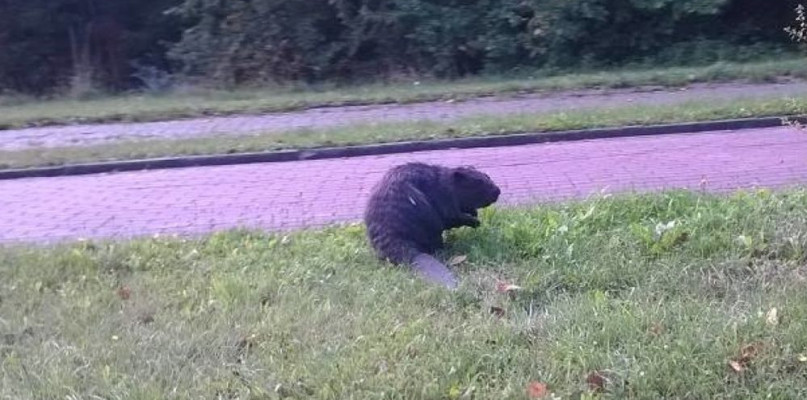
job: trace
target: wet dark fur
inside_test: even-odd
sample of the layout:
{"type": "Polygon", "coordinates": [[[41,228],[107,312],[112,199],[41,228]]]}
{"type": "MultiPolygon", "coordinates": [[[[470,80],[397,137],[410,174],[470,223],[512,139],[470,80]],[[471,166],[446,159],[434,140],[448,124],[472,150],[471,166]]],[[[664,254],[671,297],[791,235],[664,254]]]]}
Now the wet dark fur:
{"type": "Polygon", "coordinates": [[[437,263],[439,267],[446,268],[431,257],[423,257],[442,248],[444,244],[442,234],[446,230],[463,226],[478,227],[477,210],[496,202],[501,191],[487,175],[471,167],[451,168],[421,163],[409,163],[394,167],[388,172],[374,189],[368,202],[364,217],[369,241],[379,257],[397,264],[415,264],[424,262],[437,263]]]}

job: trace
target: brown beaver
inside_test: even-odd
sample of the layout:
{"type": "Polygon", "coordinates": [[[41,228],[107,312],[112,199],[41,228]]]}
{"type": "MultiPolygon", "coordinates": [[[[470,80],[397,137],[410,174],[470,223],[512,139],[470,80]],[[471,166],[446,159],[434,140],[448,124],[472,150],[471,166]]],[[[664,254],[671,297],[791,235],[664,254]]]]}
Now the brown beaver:
{"type": "Polygon", "coordinates": [[[488,175],[472,167],[459,167],[453,168],[416,162],[396,166],[389,170],[373,190],[367,204],[364,217],[369,241],[379,258],[388,260],[395,264],[408,264],[428,280],[439,282],[451,288],[457,287],[456,278],[446,266],[430,255],[444,246],[442,233],[446,230],[463,226],[478,227],[477,209],[489,206],[498,200],[500,189],[488,175]]]}

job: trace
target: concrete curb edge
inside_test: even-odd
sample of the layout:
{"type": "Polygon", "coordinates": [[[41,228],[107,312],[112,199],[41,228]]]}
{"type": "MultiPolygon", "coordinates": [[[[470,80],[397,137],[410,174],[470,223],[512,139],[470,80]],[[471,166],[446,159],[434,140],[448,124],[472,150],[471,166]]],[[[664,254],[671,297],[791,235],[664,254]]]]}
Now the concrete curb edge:
{"type": "Polygon", "coordinates": [[[77,164],[58,166],[0,170],[0,180],[42,177],[55,177],[130,171],[243,164],[327,159],[440,150],[514,146],[530,144],[624,137],[704,132],[704,131],[735,130],[776,127],[783,125],[783,118],[789,118],[803,123],[807,122],[807,116],[780,116],[770,117],[738,119],[642,126],[630,126],[550,132],[524,133],[509,133],[483,136],[348,146],[244,153],[173,157],[77,164]]]}

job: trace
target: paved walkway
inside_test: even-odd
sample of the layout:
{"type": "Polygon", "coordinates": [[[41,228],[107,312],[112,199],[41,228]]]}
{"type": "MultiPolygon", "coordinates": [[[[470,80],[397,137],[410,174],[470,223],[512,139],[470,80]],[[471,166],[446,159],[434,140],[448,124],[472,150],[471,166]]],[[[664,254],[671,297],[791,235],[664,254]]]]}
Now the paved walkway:
{"type": "Polygon", "coordinates": [[[369,189],[390,166],[410,160],[419,160],[449,165],[472,164],[487,172],[503,187],[500,204],[521,204],[589,195],[600,191],[647,190],[682,188],[722,191],[755,186],[775,187],[807,182],[807,133],[783,127],[762,130],[724,131],[693,134],[626,138],[531,145],[526,146],[426,152],[372,157],[163,170],[56,178],[40,178],[0,181],[0,242],[43,241],[76,238],[124,237],[160,233],[194,234],[239,226],[281,230],[359,220],[369,189]]]}
{"type": "Polygon", "coordinates": [[[807,90],[807,82],[796,82],[785,84],[695,84],[684,90],[666,90],[637,92],[633,89],[613,90],[594,90],[541,94],[502,98],[488,97],[453,103],[445,102],[431,102],[403,105],[398,104],[323,108],[294,112],[247,116],[214,117],[147,123],[124,123],[47,127],[0,131],[0,150],[16,150],[38,147],[80,146],[103,144],[122,140],[177,139],[217,135],[242,135],[308,128],[324,128],[359,123],[393,122],[418,120],[449,121],[465,117],[484,115],[502,115],[518,113],[535,113],[586,109],[623,107],[630,104],[655,105],[676,104],[694,100],[726,100],[746,98],[765,98],[803,95],[807,90]]]}

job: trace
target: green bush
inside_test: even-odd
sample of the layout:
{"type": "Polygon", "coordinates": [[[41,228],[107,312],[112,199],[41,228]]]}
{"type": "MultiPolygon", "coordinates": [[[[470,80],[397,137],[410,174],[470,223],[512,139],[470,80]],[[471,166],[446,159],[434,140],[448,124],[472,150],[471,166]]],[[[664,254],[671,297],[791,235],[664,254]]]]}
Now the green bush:
{"type": "Polygon", "coordinates": [[[85,75],[92,79],[92,83],[107,89],[124,89],[138,83],[132,76],[135,71],[132,61],[167,69],[164,42],[174,42],[180,39],[181,27],[163,13],[168,8],[178,4],[181,0],[8,0],[0,2],[0,94],[5,91],[43,93],[66,87],[78,76],[85,75]]]}
{"type": "Polygon", "coordinates": [[[185,73],[228,84],[267,80],[307,80],[388,77],[404,74],[423,75],[449,78],[483,72],[498,73],[520,68],[593,68],[630,63],[655,64],[687,64],[731,60],[749,60],[787,50],[790,44],[782,30],[791,17],[794,1],[783,1],[773,5],[757,0],[323,0],[262,0],[227,2],[212,0],[187,0],[178,10],[192,26],[172,51],[173,58],[183,64],[185,73]]]}
{"type": "Polygon", "coordinates": [[[507,73],[516,70],[591,68],[629,64],[696,64],[722,60],[741,61],[775,55],[794,46],[782,28],[791,23],[796,0],[484,0],[124,0],[109,2],[97,0],[0,0],[0,91],[44,92],[68,85],[77,88],[95,85],[108,89],[124,89],[139,85],[159,87],[162,81],[151,84],[138,81],[133,61],[201,81],[228,85],[268,82],[387,79],[402,76],[424,76],[448,78],[481,73],[507,73]]]}

